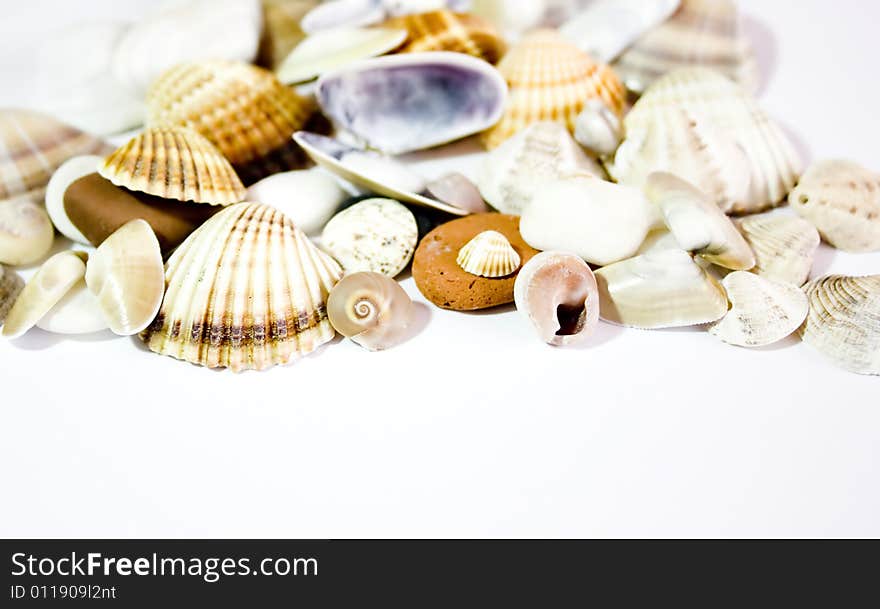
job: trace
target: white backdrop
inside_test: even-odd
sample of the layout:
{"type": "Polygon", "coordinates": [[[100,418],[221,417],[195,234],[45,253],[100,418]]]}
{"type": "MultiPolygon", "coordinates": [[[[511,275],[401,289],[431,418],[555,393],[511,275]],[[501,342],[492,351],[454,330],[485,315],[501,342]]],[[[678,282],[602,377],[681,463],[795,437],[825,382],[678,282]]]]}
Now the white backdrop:
{"type": "MultiPolygon", "coordinates": [[[[147,352],[137,341],[103,334],[82,338],[60,338],[35,329],[16,343],[0,342],[0,536],[149,537],[592,536],[880,536],[880,379],[841,372],[795,338],[759,351],[733,348],[698,330],[642,332],[605,325],[583,347],[561,350],[542,345],[512,308],[480,314],[453,313],[420,306],[421,333],[397,349],[373,354],[340,340],[292,366],[242,375],[203,369],[147,352]]],[[[879,6],[858,0],[775,2],[741,1],[766,77],[762,103],[790,132],[807,158],[848,157],[880,170],[877,71],[879,6]]],[[[26,103],[31,83],[33,46],[58,27],[95,17],[126,17],[144,13],[149,2],[31,0],[7,4],[0,26],[0,106],[26,103]]],[[[880,255],[847,255],[822,246],[814,273],[880,273],[880,255]]],[[[410,278],[403,284],[416,301],[424,302],[410,278]]]]}

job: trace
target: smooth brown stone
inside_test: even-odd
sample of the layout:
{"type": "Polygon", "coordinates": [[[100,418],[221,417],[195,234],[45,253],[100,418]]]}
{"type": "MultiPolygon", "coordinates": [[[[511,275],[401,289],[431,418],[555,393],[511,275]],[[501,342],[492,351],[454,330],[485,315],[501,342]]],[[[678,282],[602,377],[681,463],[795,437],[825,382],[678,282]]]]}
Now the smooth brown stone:
{"type": "Polygon", "coordinates": [[[519,217],[496,213],[472,214],[443,224],[426,235],[415,252],[412,268],[412,274],[418,288],[427,299],[441,308],[463,311],[480,310],[513,302],[516,273],[502,278],[487,278],[473,275],[461,269],[456,260],[460,249],[476,235],[487,230],[494,230],[504,235],[521,257],[521,267],[539,252],[525,243],[519,232],[519,217]]]}
{"type": "Polygon", "coordinates": [[[64,196],[64,209],[70,220],[93,245],[97,246],[120,227],[134,219],[142,219],[148,222],[156,234],[163,252],[166,253],[178,246],[190,234],[210,217],[220,210],[221,206],[174,201],[131,191],[117,186],[94,172],[73,182],[66,190],[64,196]]]}

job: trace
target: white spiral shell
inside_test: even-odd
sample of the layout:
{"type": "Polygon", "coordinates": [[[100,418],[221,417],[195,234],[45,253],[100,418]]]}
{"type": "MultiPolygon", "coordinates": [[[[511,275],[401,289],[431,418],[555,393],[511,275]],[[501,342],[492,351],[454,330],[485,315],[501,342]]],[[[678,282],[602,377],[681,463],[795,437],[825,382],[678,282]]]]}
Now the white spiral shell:
{"type": "Polygon", "coordinates": [[[373,351],[385,349],[395,345],[404,339],[412,314],[412,301],[396,281],[382,274],[373,272],[358,272],[346,276],[331,290],[328,298],[327,311],[331,325],[340,333],[367,349],[373,351]]]}

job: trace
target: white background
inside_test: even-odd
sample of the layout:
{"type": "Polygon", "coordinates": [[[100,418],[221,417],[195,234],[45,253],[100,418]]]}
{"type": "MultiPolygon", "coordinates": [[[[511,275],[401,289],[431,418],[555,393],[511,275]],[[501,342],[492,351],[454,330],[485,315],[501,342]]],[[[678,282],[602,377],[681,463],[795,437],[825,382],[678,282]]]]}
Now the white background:
{"type": "MultiPolygon", "coordinates": [[[[316,354],[287,367],[238,375],[204,369],[147,352],[138,341],[105,334],[70,339],[34,330],[15,343],[0,342],[0,536],[148,537],[583,536],[880,536],[880,379],[841,372],[795,338],[759,351],[730,347],[699,330],[643,332],[604,325],[583,347],[561,350],[542,345],[512,307],[483,314],[448,313],[426,305],[419,307],[421,333],[402,346],[375,355],[339,339],[316,354]]],[[[859,0],[791,2],[741,1],[763,67],[763,105],[785,126],[807,158],[848,157],[880,170],[877,5],[859,0]]],[[[137,16],[149,5],[128,0],[4,2],[0,31],[0,105],[23,104],[29,95],[32,48],[55,28],[90,18],[137,16]]],[[[880,273],[880,255],[847,255],[822,246],[814,273],[880,273]]],[[[416,301],[424,302],[410,278],[403,284],[416,301]]]]}

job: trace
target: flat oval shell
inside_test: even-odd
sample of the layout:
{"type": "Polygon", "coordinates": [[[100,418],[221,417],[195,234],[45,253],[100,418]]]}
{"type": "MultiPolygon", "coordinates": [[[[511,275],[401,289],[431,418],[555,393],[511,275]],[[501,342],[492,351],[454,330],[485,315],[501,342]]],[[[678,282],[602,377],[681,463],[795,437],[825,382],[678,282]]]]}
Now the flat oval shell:
{"type": "Polygon", "coordinates": [[[102,331],[109,327],[96,298],[88,288],[84,280],[80,280],[45,315],[36,323],[37,327],[45,331],[58,334],[87,334],[102,331]]]}
{"type": "Polygon", "coordinates": [[[735,223],[755,254],[756,264],[751,271],[770,280],[785,282],[798,286],[803,285],[809,277],[813,264],[815,254],[820,242],[819,232],[810,223],[794,215],[771,212],[743,217],[735,223]]]}
{"type": "Polygon", "coordinates": [[[320,169],[311,169],[280,173],[267,177],[248,188],[246,198],[251,201],[267,204],[285,213],[297,226],[307,234],[319,233],[341,204],[348,198],[348,194],[339,185],[336,179],[330,174],[320,169]]]}

